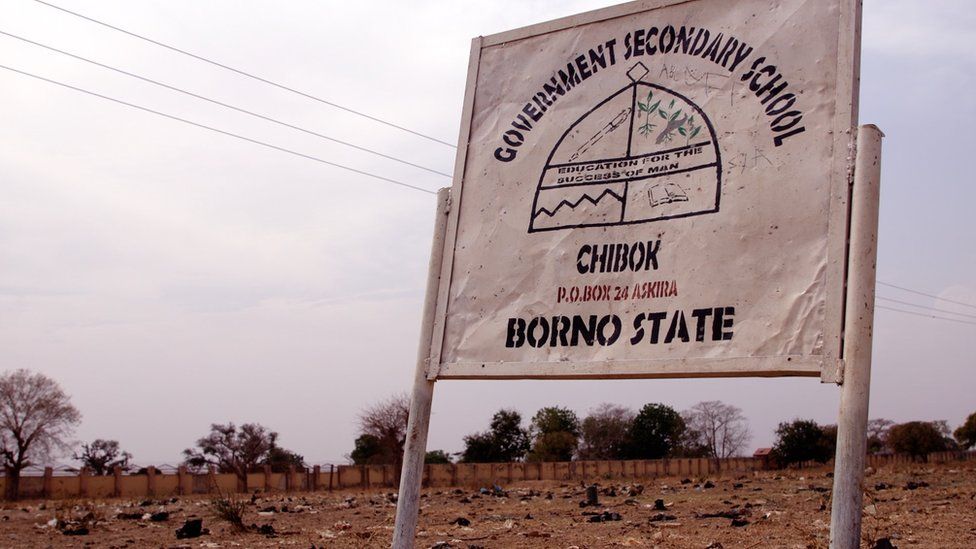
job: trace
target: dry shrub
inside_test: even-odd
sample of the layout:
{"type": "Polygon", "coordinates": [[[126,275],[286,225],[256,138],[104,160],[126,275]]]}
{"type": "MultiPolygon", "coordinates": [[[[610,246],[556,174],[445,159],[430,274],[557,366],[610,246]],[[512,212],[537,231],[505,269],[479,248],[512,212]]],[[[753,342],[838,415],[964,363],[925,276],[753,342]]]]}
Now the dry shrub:
{"type": "Polygon", "coordinates": [[[227,522],[238,532],[243,532],[248,529],[244,522],[244,514],[247,504],[244,500],[234,499],[220,495],[210,501],[211,510],[216,518],[227,522]]]}

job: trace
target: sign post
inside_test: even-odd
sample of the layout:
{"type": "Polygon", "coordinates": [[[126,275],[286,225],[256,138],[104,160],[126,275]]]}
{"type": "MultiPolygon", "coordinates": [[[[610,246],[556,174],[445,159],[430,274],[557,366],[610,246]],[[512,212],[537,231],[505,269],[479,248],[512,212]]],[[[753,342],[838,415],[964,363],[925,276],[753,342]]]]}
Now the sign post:
{"type": "Polygon", "coordinates": [[[860,544],[864,469],[866,450],[875,290],[882,131],[872,125],[859,127],[857,138],[852,197],[852,205],[844,352],[844,369],[838,426],[832,499],[830,547],[836,549],[857,548],[860,544]]]}
{"type": "Polygon", "coordinates": [[[603,379],[806,376],[843,384],[831,542],[837,548],[857,547],[869,383],[880,132],[872,126],[856,128],[861,0],[740,0],[731,4],[709,0],[642,0],[473,40],[453,187],[440,193],[393,541],[394,547],[413,547],[434,381],[454,379],[603,379]]]}

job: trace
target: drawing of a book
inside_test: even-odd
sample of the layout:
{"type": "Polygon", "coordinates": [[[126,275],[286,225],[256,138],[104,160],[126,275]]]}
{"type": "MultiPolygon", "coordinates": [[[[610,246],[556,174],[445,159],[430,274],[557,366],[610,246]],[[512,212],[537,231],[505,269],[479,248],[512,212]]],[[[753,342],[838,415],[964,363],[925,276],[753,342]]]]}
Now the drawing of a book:
{"type": "Polygon", "coordinates": [[[652,207],[677,202],[686,202],[690,199],[681,187],[675,183],[669,182],[661,184],[656,184],[647,190],[649,202],[652,207]]]}

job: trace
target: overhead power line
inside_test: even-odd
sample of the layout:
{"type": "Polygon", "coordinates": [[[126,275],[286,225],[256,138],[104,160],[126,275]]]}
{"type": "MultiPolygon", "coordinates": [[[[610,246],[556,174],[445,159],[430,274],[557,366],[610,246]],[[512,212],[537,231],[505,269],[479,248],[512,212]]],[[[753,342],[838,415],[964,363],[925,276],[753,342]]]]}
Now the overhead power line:
{"type": "Polygon", "coordinates": [[[976,322],[969,321],[961,319],[957,319],[928,314],[889,307],[882,305],[876,305],[876,308],[896,312],[913,315],[921,317],[949,321],[963,324],[976,325],[976,322]]]}
{"type": "Polygon", "coordinates": [[[393,156],[326,135],[239,107],[229,104],[162,82],[130,72],[60,49],[1,30],[0,35],[4,35],[90,64],[173,91],[270,122],[358,150],[446,177],[451,178],[450,174],[443,172],[393,156]]]}
{"type": "Polygon", "coordinates": [[[932,294],[923,292],[916,290],[880,281],[877,281],[877,284],[924,296],[955,304],[976,309],[976,304],[973,304],[949,299],[932,294]]]}
{"type": "Polygon", "coordinates": [[[21,70],[0,64],[0,68],[78,92],[170,119],[265,147],[311,160],[400,186],[430,194],[436,194],[436,192],[400,181],[333,162],[314,156],[217,128],[125,101],[21,70]]]}
{"type": "Polygon", "coordinates": [[[34,0],[38,3],[130,36],[190,57],[249,78],[327,105],[376,122],[455,149],[456,145],[426,134],[405,127],[322,98],[237,68],[232,67],[203,56],[179,48],[79,13],[42,0],[34,0]]]}
{"type": "Polygon", "coordinates": [[[881,296],[877,296],[877,299],[891,302],[903,305],[925,309],[943,313],[951,314],[976,319],[976,315],[966,313],[962,313],[945,309],[923,305],[881,296]]]}

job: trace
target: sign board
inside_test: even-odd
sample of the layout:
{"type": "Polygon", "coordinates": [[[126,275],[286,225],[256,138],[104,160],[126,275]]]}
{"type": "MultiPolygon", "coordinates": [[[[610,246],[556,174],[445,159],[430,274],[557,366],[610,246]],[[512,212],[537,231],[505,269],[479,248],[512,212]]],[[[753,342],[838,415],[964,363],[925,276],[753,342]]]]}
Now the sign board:
{"type": "Polygon", "coordinates": [[[839,365],[842,341],[852,130],[856,122],[858,27],[854,0],[658,0],[632,3],[478,39],[473,42],[459,155],[445,240],[427,378],[572,378],[821,375],[830,380],[839,365]]]}
{"type": "Polygon", "coordinates": [[[474,40],[472,47],[454,186],[440,191],[392,547],[414,547],[433,388],[437,379],[628,378],[729,376],[814,376],[842,384],[831,514],[831,548],[854,549],[859,546],[871,361],[882,131],[871,125],[857,127],[860,0],[644,0],[474,40]]]}

